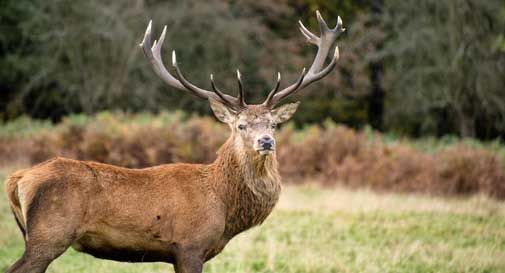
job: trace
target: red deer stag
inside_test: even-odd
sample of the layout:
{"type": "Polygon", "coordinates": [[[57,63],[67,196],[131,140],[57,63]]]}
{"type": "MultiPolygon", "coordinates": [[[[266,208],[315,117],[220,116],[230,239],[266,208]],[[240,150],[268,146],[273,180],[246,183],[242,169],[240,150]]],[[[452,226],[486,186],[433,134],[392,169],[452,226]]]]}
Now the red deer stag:
{"type": "Polygon", "coordinates": [[[217,152],[217,159],[210,165],[192,164],[171,164],[142,169],[128,169],[99,163],[61,158],[55,158],[28,169],[18,171],[8,178],[5,188],[11,208],[25,241],[25,251],[21,258],[6,271],[10,273],[43,273],[50,263],[70,246],[77,250],[99,258],[131,262],[166,262],[174,264],[176,273],[198,273],[202,271],[203,263],[218,254],[235,235],[263,222],[278,201],[281,185],[275,153],[276,144],[273,135],[276,125],[288,120],[297,109],[298,102],[274,108],[281,100],[329,74],[335,66],[339,55],[337,46],[329,64],[323,65],[338,35],[344,31],[340,17],[335,28],[330,29],[318,12],[317,15],[321,36],[315,36],[300,22],[299,28],[308,41],[318,47],[317,54],[308,72],[305,68],[296,82],[280,91],[280,73],[276,85],[262,104],[246,105],[240,74],[237,70],[239,91],[238,98],[225,94],[216,87],[211,74],[212,92],[195,86],[186,79],[177,64],[175,51],[171,54],[175,77],[168,72],[162,62],[160,51],[165,38],[166,25],[159,39],[151,45],[151,21],[148,26],[143,40],[140,46],[159,77],[171,87],[189,92],[197,97],[208,100],[216,118],[230,126],[231,136],[217,152]]]}

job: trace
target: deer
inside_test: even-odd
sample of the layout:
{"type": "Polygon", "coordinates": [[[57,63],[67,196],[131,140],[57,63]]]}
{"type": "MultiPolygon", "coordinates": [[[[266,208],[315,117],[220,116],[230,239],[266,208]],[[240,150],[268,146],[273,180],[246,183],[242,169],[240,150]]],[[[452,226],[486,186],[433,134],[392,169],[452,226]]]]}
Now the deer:
{"type": "Polygon", "coordinates": [[[325,64],[336,39],[344,30],[340,16],[335,28],[329,28],[317,10],[320,36],[315,35],[299,21],[299,29],[308,42],[317,46],[317,53],[308,71],[304,69],[295,82],[280,90],[281,75],[277,72],[277,82],[262,104],[246,104],[240,72],[237,69],[238,91],[237,97],[226,94],[215,86],[214,77],[210,76],[211,90],[202,89],[189,82],[182,72],[178,64],[175,51],[172,52],[172,64],[176,76],[168,72],[161,59],[161,48],[164,42],[167,26],[163,28],[160,38],[151,44],[152,19],[149,23],[140,47],[156,73],[168,86],[191,94],[200,99],[208,100],[212,110],[218,120],[228,125],[231,131],[230,136],[218,150],[216,160],[209,165],[199,164],[174,163],[140,169],[132,169],[95,162],[56,157],[32,167],[15,172],[7,178],[5,188],[10,208],[24,239],[25,247],[24,254],[5,272],[10,273],[44,273],[50,263],[64,253],[69,247],[97,258],[126,262],[163,262],[172,264],[176,273],[201,273],[204,263],[219,254],[228,242],[238,234],[262,223],[272,211],[279,198],[281,187],[274,135],[277,125],[289,120],[298,108],[299,102],[291,103],[276,107],[280,101],[329,74],[334,68],[339,57],[338,45],[334,50],[329,63],[325,64]]]}

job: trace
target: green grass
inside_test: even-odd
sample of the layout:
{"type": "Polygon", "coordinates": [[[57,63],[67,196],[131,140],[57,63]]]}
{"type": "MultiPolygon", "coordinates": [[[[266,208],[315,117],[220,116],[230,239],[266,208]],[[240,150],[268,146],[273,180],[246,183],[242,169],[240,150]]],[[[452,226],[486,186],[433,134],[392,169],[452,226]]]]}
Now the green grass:
{"type": "Polygon", "coordinates": [[[44,130],[52,129],[55,126],[49,121],[35,120],[25,116],[23,116],[11,121],[4,123],[0,120],[0,137],[28,137],[36,134],[44,130]]]}
{"type": "MultiPolygon", "coordinates": [[[[487,199],[481,196],[463,199],[443,199],[411,195],[379,194],[366,191],[329,190],[310,186],[285,188],[278,206],[264,224],[240,235],[231,241],[222,253],[205,265],[204,272],[315,272],[459,272],[505,272],[505,204],[487,199]]],[[[173,272],[172,267],[166,264],[129,264],[101,260],[69,250],[51,265],[48,272],[173,272]]],[[[0,198],[0,272],[4,270],[22,254],[23,246],[22,240],[8,208],[4,194],[0,198]]],[[[0,171],[0,181],[5,178],[0,171]]]]}

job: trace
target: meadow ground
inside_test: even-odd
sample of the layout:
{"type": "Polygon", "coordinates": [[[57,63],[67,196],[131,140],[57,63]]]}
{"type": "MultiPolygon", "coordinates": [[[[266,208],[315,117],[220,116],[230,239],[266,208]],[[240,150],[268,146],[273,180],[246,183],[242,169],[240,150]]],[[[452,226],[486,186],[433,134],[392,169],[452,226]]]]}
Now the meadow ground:
{"type": "MultiPolygon", "coordinates": [[[[204,272],[284,272],[288,273],[301,272],[455,272],[505,272],[505,203],[491,200],[481,196],[461,199],[444,199],[413,195],[381,194],[364,191],[350,191],[342,189],[322,189],[315,186],[284,186],[280,203],[264,224],[240,235],[231,241],[224,251],[205,266],[204,272]]],[[[120,263],[96,259],[70,249],[50,266],[48,272],[52,273],[65,272],[145,272],[173,272],[172,266],[165,264],[136,264],[120,263]]],[[[8,208],[5,193],[0,195],[0,268],[2,272],[21,255],[23,248],[22,239],[8,208]]],[[[4,181],[7,170],[0,170],[0,181],[4,181]]]]}

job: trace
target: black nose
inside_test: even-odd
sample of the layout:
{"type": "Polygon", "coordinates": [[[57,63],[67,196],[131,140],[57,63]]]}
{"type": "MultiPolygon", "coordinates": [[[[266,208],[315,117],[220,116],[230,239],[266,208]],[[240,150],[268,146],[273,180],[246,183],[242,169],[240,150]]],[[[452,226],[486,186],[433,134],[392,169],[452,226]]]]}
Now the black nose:
{"type": "Polygon", "coordinates": [[[274,139],[271,137],[266,135],[257,140],[259,144],[263,149],[267,150],[271,150],[274,144],[274,139]]]}

